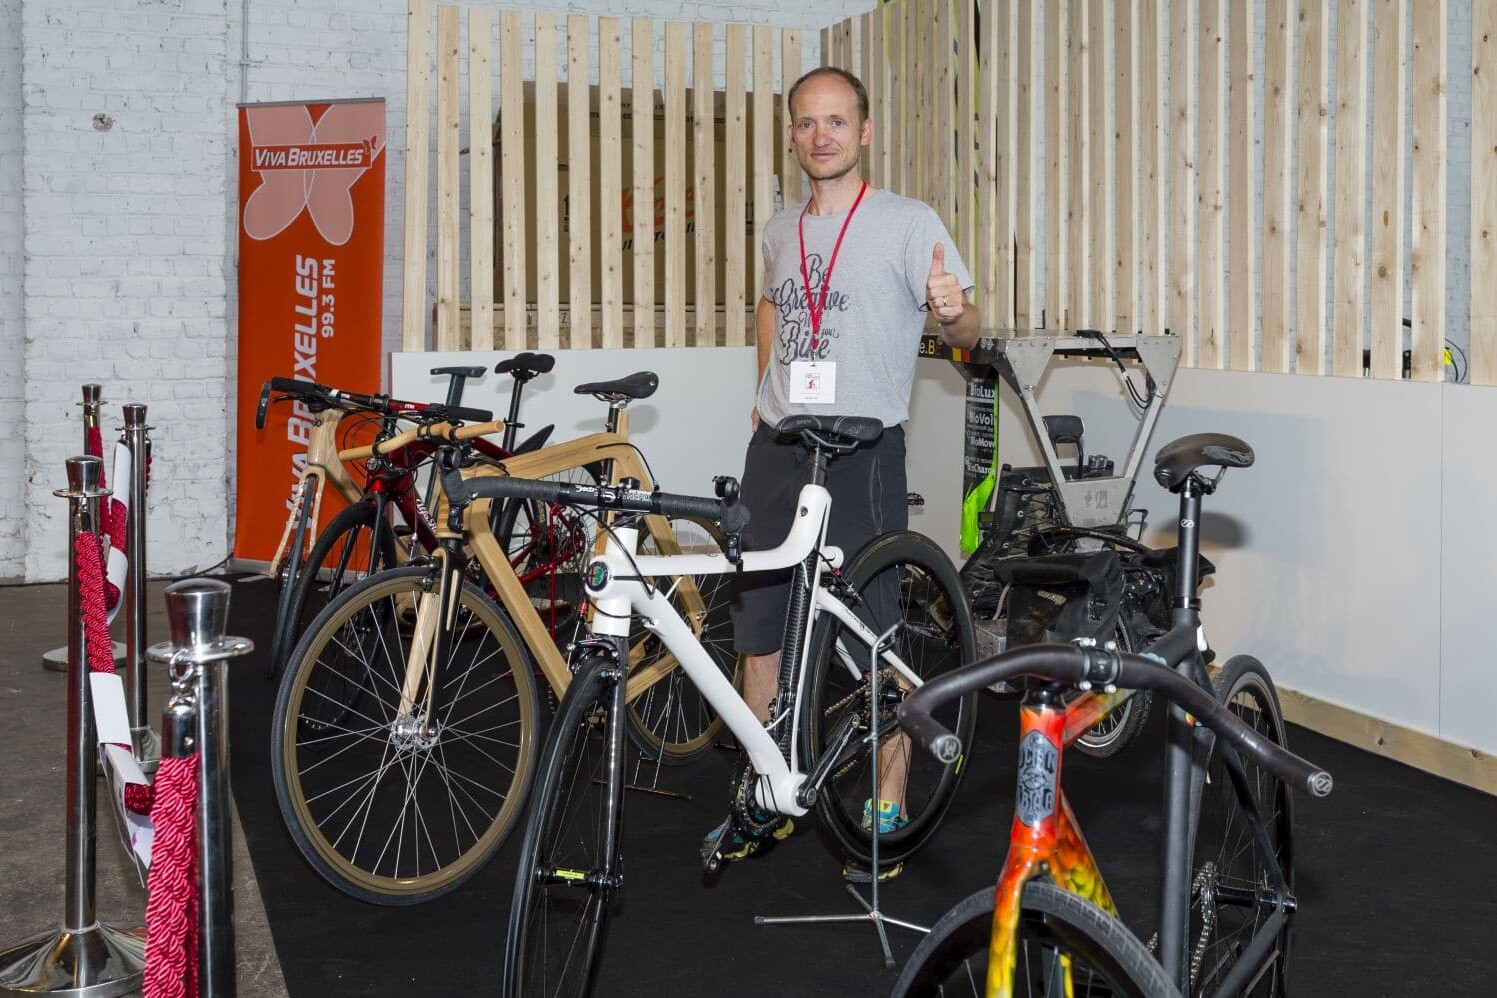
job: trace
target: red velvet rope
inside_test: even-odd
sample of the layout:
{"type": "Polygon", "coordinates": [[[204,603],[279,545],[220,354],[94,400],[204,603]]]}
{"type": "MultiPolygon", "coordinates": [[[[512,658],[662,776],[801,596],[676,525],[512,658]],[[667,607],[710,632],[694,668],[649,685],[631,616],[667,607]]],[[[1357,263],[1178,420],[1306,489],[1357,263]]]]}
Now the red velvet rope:
{"type": "Polygon", "coordinates": [[[146,914],[147,943],[143,990],[144,998],[182,998],[197,994],[197,869],[195,842],[198,754],[182,758],[161,758],[156,777],[157,796],[151,815],[155,830],[148,881],[148,898],[146,914]]]}
{"type": "MultiPolygon", "coordinates": [[[[112,643],[109,634],[105,607],[104,584],[101,549],[102,541],[98,535],[83,533],[76,537],[74,552],[78,568],[80,598],[85,626],[86,660],[91,672],[116,674],[112,643]]],[[[130,784],[126,787],[124,804],[133,813],[147,814],[151,811],[154,788],[150,785],[130,784]]]]}

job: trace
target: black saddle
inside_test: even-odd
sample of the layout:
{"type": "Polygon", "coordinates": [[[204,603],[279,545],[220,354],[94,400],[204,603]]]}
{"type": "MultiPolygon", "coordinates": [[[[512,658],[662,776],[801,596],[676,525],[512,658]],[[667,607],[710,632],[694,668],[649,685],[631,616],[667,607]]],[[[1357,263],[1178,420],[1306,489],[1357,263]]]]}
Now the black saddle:
{"type": "Polygon", "coordinates": [[[554,356],[547,354],[538,354],[530,352],[522,352],[497,364],[494,370],[496,374],[512,374],[517,381],[528,381],[539,375],[547,373],[553,369],[555,362],[554,356]]]}
{"type": "Polygon", "coordinates": [[[800,437],[807,446],[816,446],[842,453],[848,452],[860,445],[874,442],[883,434],[884,426],[880,420],[866,417],[800,414],[787,417],[777,428],[781,436],[800,437]]]}
{"type": "Polygon", "coordinates": [[[573,390],[577,395],[592,395],[602,401],[613,403],[644,399],[652,396],[658,387],[659,380],[657,373],[645,371],[636,373],[617,380],[579,385],[573,390]]]}
{"type": "Polygon", "coordinates": [[[1218,433],[1201,433],[1178,438],[1166,445],[1156,454],[1154,476],[1158,484],[1175,493],[1198,468],[1214,466],[1243,468],[1252,466],[1254,459],[1252,448],[1239,438],[1218,433]]]}

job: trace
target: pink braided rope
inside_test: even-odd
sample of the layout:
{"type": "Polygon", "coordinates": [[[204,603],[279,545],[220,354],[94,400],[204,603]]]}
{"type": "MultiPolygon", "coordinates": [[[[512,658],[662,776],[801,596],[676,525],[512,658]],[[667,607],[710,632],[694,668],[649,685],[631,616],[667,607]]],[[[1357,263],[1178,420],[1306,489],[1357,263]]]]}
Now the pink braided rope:
{"type": "Polygon", "coordinates": [[[161,758],[156,777],[157,795],[151,814],[155,830],[148,881],[148,898],[146,914],[147,943],[143,990],[145,998],[182,998],[197,994],[197,860],[195,852],[195,823],[199,756],[195,753],[185,758],[161,758]]]}

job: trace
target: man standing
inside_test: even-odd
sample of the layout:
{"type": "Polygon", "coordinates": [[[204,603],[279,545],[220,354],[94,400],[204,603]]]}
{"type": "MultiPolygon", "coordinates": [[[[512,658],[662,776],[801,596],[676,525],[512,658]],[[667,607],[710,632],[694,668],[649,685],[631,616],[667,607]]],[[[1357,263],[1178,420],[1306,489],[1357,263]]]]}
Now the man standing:
{"type": "MultiPolygon", "coordinates": [[[[804,413],[878,418],[886,428],[878,441],[830,463],[826,483],[834,502],[828,540],[850,556],[873,536],[907,526],[904,432],[920,337],[932,313],[946,342],[970,348],[978,338],[980,315],[967,296],[972,281],[941,219],[925,203],[871,187],[860,176],[860,155],[874,134],[866,91],[855,75],[826,66],[807,73],[790,88],[788,137],[812,188],[807,203],[787,206],[767,223],[764,238],[765,286],[756,310],[759,388],[740,495],[752,517],[744,546],[761,549],[775,546],[788,534],[799,489],[806,482],[809,457],[797,439],[780,437],[776,427],[788,416],[804,413]]],[[[734,592],[735,645],[745,658],[744,697],[763,721],[776,691],[789,584],[789,573],[744,578],[734,592]]],[[[889,773],[878,802],[870,801],[864,818],[885,833],[901,826],[904,768],[886,746],[879,754],[889,773]]],[[[767,836],[750,838],[728,819],[703,840],[704,855],[719,849],[724,859],[739,859],[790,833],[788,817],[767,836]]]]}

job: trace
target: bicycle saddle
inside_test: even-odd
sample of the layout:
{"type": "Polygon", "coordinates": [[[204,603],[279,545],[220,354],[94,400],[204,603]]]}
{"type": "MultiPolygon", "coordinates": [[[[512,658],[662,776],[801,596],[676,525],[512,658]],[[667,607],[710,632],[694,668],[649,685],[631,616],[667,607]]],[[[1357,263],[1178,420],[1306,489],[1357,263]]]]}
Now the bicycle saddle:
{"type": "Polygon", "coordinates": [[[1159,484],[1172,492],[1177,491],[1195,470],[1201,467],[1214,466],[1246,468],[1254,464],[1254,453],[1247,443],[1236,437],[1215,433],[1204,433],[1185,436],[1168,443],[1156,454],[1154,476],[1159,484]]]}
{"type": "Polygon", "coordinates": [[[658,387],[659,380],[657,373],[645,371],[636,373],[617,380],[584,384],[576,387],[574,393],[580,395],[592,395],[603,401],[614,403],[623,401],[644,399],[652,396],[658,387]]]}
{"type": "Polygon", "coordinates": [[[554,356],[547,354],[538,354],[530,352],[522,352],[497,364],[494,370],[496,374],[511,374],[518,380],[527,381],[539,375],[547,373],[553,369],[555,362],[554,356]]]}
{"type": "Polygon", "coordinates": [[[438,367],[430,370],[430,374],[436,376],[446,376],[457,375],[465,379],[482,377],[486,372],[486,368],[479,366],[453,366],[449,367],[438,367]]]}
{"type": "Polygon", "coordinates": [[[874,418],[846,416],[824,416],[807,414],[789,416],[779,425],[778,432],[784,436],[799,436],[808,446],[817,445],[840,452],[852,451],[857,445],[870,443],[878,439],[884,429],[882,422],[874,418]]]}

